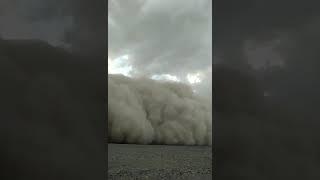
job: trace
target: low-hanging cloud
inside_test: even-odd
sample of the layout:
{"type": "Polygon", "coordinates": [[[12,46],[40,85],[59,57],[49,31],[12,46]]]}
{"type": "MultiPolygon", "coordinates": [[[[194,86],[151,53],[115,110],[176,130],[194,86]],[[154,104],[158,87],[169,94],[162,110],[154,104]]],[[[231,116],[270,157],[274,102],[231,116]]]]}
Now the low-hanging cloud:
{"type": "Polygon", "coordinates": [[[204,100],[199,97],[195,96],[191,89],[186,85],[178,83],[159,81],[144,78],[136,79],[129,78],[121,75],[108,75],[108,135],[109,141],[118,143],[155,144],[169,144],[192,145],[212,145],[212,120],[211,103],[204,100]]]}

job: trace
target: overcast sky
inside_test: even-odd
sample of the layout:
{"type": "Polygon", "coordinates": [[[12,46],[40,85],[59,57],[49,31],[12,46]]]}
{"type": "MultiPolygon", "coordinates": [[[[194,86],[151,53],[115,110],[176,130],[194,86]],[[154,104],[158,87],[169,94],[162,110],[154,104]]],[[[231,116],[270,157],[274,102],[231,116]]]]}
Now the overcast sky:
{"type": "Polygon", "coordinates": [[[145,76],[157,79],[164,79],[183,82],[191,84],[195,91],[203,95],[211,95],[212,51],[212,0],[163,0],[108,0],[108,56],[109,74],[120,73],[130,77],[145,76]]]}

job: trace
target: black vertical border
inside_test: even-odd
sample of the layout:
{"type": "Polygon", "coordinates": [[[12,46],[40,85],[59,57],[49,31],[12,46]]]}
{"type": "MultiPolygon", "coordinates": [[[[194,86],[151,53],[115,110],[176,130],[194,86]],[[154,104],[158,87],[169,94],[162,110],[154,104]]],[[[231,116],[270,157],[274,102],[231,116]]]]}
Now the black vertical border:
{"type": "Polygon", "coordinates": [[[104,151],[105,167],[105,171],[104,176],[105,174],[105,180],[109,179],[108,178],[108,60],[107,62],[108,56],[108,0],[105,0],[106,14],[105,12],[106,20],[106,43],[106,48],[107,46],[106,53],[105,63],[104,67],[106,68],[104,72],[105,72],[105,79],[107,89],[106,87],[105,107],[106,118],[104,121],[105,125],[104,140],[105,153],[104,151]]]}
{"type": "Polygon", "coordinates": [[[211,14],[212,16],[212,37],[212,49],[211,53],[212,57],[212,74],[211,72],[212,80],[212,102],[211,100],[212,104],[212,174],[212,179],[215,179],[217,162],[216,161],[216,153],[215,144],[216,140],[215,121],[215,115],[214,106],[215,108],[214,97],[215,93],[214,88],[214,83],[213,79],[214,73],[214,34],[215,36],[214,29],[214,16],[215,8],[214,4],[215,0],[212,0],[212,4],[211,2],[212,8],[211,14]]]}

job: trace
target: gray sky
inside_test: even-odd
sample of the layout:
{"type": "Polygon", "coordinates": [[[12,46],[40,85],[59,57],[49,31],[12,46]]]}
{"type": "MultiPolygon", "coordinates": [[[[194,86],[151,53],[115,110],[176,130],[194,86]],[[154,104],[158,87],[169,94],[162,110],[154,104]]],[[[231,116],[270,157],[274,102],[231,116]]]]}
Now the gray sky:
{"type": "Polygon", "coordinates": [[[147,76],[156,79],[168,79],[188,83],[192,85],[195,90],[203,95],[211,95],[212,53],[212,0],[162,0],[108,0],[108,55],[109,73],[121,73],[130,76],[147,76]]]}

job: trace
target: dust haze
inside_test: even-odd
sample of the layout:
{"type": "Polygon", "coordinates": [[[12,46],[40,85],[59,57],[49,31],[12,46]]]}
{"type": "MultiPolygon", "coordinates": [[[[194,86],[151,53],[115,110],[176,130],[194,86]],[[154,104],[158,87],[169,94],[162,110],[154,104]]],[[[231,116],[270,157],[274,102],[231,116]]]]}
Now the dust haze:
{"type": "Polygon", "coordinates": [[[122,143],[151,144],[170,144],[193,145],[212,145],[212,115],[210,102],[194,94],[191,88],[184,84],[171,82],[157,81],[145,78],[129,78],[122,75],[108,75],[108,137],[111,142],[122,143]]]}

